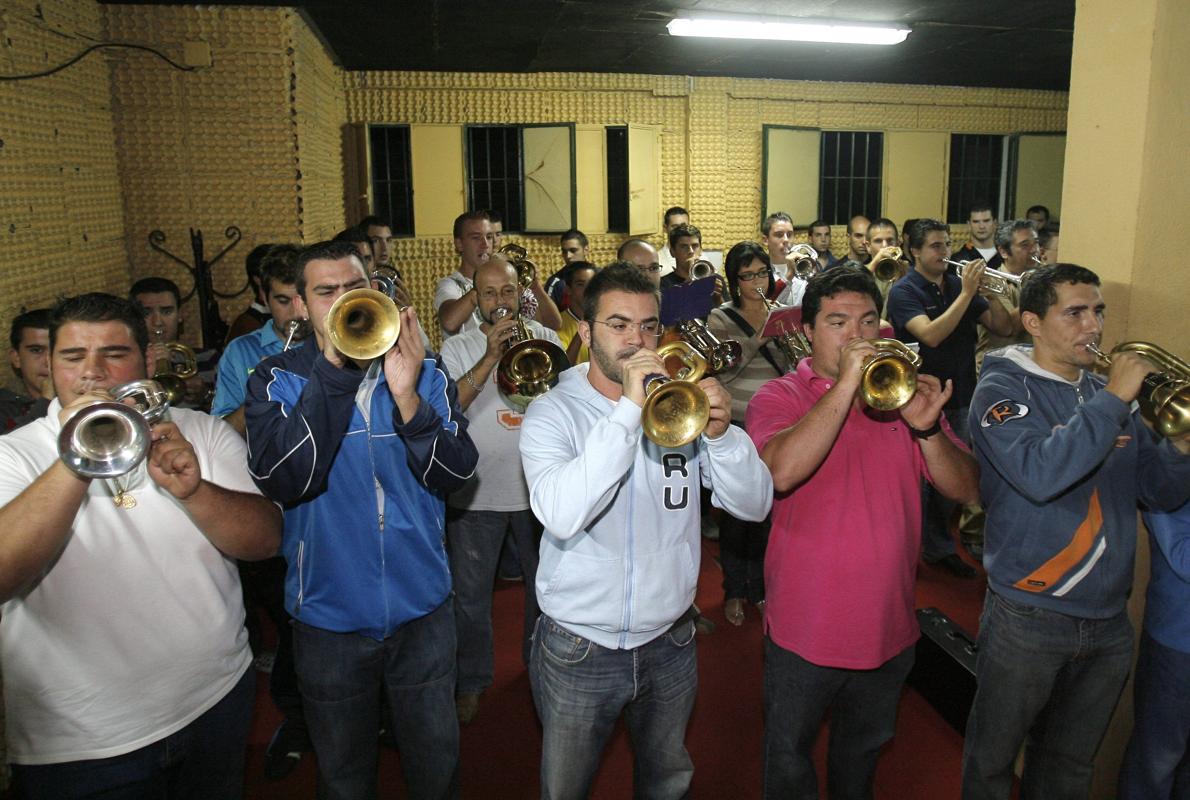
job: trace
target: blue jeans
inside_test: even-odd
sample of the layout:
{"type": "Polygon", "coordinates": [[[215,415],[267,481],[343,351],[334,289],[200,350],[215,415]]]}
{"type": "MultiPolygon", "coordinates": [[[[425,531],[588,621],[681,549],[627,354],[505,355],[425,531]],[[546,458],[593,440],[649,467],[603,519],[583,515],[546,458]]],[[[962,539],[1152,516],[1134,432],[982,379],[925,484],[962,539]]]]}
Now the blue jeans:
{"type": "Polygon", "coordinates": [[[1167,800],[1190,797],[1190,654],[1164,646],[1146,634],[1142,636],[1134,686],[1135,720],[1133,732],[1125,754],[1120,776],[1118,796],[1120,800],[1167,800]]]}
{"type": "Polygon", "coordinates": [[[446,529],[455,596],[454,608],[458,645],[458,692],[481,692],[492,684],[494,679],[494,657],[491,613],[493,588],[506,529],[511,529],[525,582],[522,659],[528,665],[531,635],[539,611],[536,598],[535,585],[541,527],[529,510],[506,512],[450,509],[446,529]]]}
{"type": "Polygon", "coordinates": [[[439,799],[457,794],[458,728],[454,705],[455,671],[455,634],[452,605],[449,599],[429,614],[406,624],[382,642],[359,634],[330,632],[295,621],[293,628],[295,661],[307,725],[318,761],[321,783],[319,796],[325,800],[353,800],[376,797],[376,786],[381,692],[386,696],[410,798],[439,799]]]}
{"type": "Polygon", "coordinates": [[[893,737],[898,703],[904,682],[915,660],[915,648],[910,646],[874,670],[856,670],[818,666],[775,644],[766,635],[764,666],[765,720],[764,741],[764,798],[817,798],[819,794],[812,752],[824,717],[830,713],[827,777],[828,793],[832,800],[862,800],[871,798],[876,767],[881,747],[893,737]]]}
{"type": "Polygon", "coordinates": [[[32,800],[46,798],[57,800],[82,800],[89,798],[112,800],[238,800],[242,797],[246,745],[255,697],[255,674],[251,666],[226,696],[180,731],[132,752],[108,758],[40,765],[12,765],[13,800],[32,800]]]}
{"type": "Polygon", "coordinates": [[[1014,762],[1023,743],[1026,747],[1020,797],[1024,800],[1081,800],[1089,796],[1095,756],[1128,675],[1133,653],[1133,631],[1126,612],[1107,619],[1082,619],[1022,604],[988,591],[978,637],[977,688],[967,725],[963,758],[962,793],[964,800],[1008,800],[1012,786],[1014,762]]]}
{"type": "Polygon", "coordinates": [[[608,649],[572,634],[543,614],[537,624],[530,666],[531,689],[543,730],[543,753],[541,771],[542,797],[548,800],[587,797],[605,745],[622,710],[625,714],[634,754],[634,797],[654,799],[686,797],[693,772],[693,764],[683,742],[697,691],[697,679],[694,622],[688,622],[633,650],[608,649]]]}
{"type": "MultiPolygon", "coordinates": [[[[929,482],[923,481],[922,500],[922,557],[927,562],[935,562],[948,555],[956,553],[955,543],[949,531],[949,522],[956,507],[955,503],[942,495],[929,482]]],[[[970,444],[968,417],[968,407],[953,409],[944,409],[944,416],[958,438],[964,442],[970,444]]]]}

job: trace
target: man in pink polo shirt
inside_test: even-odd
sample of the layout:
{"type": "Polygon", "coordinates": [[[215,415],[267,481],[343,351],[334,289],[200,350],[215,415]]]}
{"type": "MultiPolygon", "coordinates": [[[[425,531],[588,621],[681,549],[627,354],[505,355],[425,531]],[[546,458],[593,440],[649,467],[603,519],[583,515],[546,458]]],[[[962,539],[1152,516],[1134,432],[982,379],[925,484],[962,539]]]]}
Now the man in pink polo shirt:
{"type": "Polygon", "coordinates": [[[952,433],[940,411],[953,390],[949,380],[944,388],[934,376],[919,375],[915,397],[899,411],[881,412],[868,408],[858,396],[864,362],[876,353],[870,341],[879,336],[881,296],[870,273],[860,268],[840,267],[811,278],[802,301],[803,328],[812,345],[812,357],[801,361],[796,370],[761,387],[747,407],[746,427],[773,476],[775,495],[765,569],[767,604],[764,678],[766,703],[764,796],[818,796],[812,749],[823,717],[831,711],[828,787],[831,798],[870,798],[879,750],[893,735],[899,693],[912,664],[919,630],[914,613],[914,581],[921,531],[921,478],[927,478],[943,495],[962,503],[978,499],[978,466],[952,433]]]}

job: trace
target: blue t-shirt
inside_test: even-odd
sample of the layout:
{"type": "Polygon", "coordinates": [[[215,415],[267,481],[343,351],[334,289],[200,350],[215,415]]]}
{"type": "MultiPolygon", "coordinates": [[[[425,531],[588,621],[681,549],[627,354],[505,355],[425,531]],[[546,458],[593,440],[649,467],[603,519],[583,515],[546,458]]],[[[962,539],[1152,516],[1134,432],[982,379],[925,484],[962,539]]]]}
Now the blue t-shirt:
{"type": "Polygon", "coordinates": [[[236,338],[229,343],[218,364],[216,390],[210,414],[217,417],[223,417],[237,410],[246,401],[246,387],[248,378],[263,358],[282,352],[285,344],[278,337],[271,321],[257,330],[236,338]]]}
{"type": "MultiPolygon", "coordinates": [[[[968,407],[976,385],[975,350],[978,338],[977,324],[979,318],[989,307],[986,299],[977,295],[970,303],[966,312],[952,333],[936,347],[930,347],[921,342],[919,351],[922,359],[921,372],[936,376],[944,384],[949,379],[953,381],[954,391],[946,406],[949,410],[968,407]]],[[[961,292],[962,280],[950,269],[944,274],[941,288],[912,268],[903,278],[892,285],[887,299],[886,314],[893,325],[895,338],[905,342],[915,342],[915,338],[906,328],[907,321],[924,314],[932,321],[943,314],[958,298],[961,292]]]]}

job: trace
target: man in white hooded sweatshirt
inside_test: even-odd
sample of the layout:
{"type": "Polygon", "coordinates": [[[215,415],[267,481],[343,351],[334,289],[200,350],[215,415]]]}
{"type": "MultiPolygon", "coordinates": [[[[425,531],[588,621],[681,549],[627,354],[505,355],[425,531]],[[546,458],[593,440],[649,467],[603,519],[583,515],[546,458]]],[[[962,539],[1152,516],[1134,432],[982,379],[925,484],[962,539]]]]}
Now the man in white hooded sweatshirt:
{"type": "Polygon", "coordinates": [[[705,377],[699,384],[710,400],[710,420],[699,439],[679,448],[663,448],[642,436],[641,416],[646,376],[667,371],[655,351],[661,331],[656,286],[629,264],[615,264],[601,271],[587,287],[579,334],[590,349],[591,361],[564,372],[557,387],[529,407],[522,428],[520,447],[533,511],[544,526],[536,588],[540,609],[529,667],[534,699],[543,727],[542,796],[554,799],[587,796],[605,744],[624,710],[635,754],[637,795],[660,798],[685,796],[694,770],[683,740],[697,689],[693,606],[700,561],[699,487],[710,487],[713,504],[744,520],[763,521],[772,502],[772,478],[743,430],[730,425],[730,396],[716,380],[705,377]]]}

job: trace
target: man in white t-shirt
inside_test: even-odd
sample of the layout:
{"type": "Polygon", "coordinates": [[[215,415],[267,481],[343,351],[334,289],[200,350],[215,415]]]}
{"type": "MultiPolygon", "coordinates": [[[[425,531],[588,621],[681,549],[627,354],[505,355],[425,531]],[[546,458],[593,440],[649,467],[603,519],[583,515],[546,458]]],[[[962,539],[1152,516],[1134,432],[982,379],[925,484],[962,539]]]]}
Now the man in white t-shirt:
{"type": "Polygon", "coordinates": [[[0,439],[0,643],[15,798],[159,796],[231,800],[241,796],[246,741],[255,693],[236,559],[255,560],[274,555],[280,541],[281,515],[277,508],[259,494],[248,473],[244,443],[228,424],[193,410],[171,409],[169,420],[152,426],[152,445],[142,465],[118,479],[86,479],[61,462],[56,446],[62,423],[114,386],[144,378],[148,335],[143,315],[131,301],[95,292],[63,301],[55,310],[50,327],[51,371],[57,396],[45,417],[0,439]]]}
{"type": "MultiPolygon", "coordinates": [[[[515,270],[501,254],[495,254],[474,274],[478,307],[484,323],[445,341],[441,355],[459,390],[459,403],[470,423],[469,431],[480,457],[472,479],[448,498],[447,538],[454,581],[458,676],[455,702],[460,722],[469,723],[477,715],[480,695],[494,680],[491,614],[492,590],[506,530],[511,532],[526,583],[522,656],[527,666],[531,631],[539,612],[532,588],[536,573],[541,527],[529,509],[528,491],[518,458],[522,415],[505,403],[496,386],[496,368],[516,330],[520,291],[515,270]],[[494,313],[499,308],[506,312],[502,319],[494,313]]],[[[555,332],[529,319],[525,323],[531,337],[562,345],[555,332]]]]}
{"type": "Polygon", "coordinates": [[[689,211],[681,207],[675,206],[666,210],[663,217],[663,246],[658,252],[658,262],[661,267],[660,275],[663,277],[675,270],[677,263],[676,255],[669,246],[669,240],[671,232],[680,225],[690,225],[689,211]]]}

